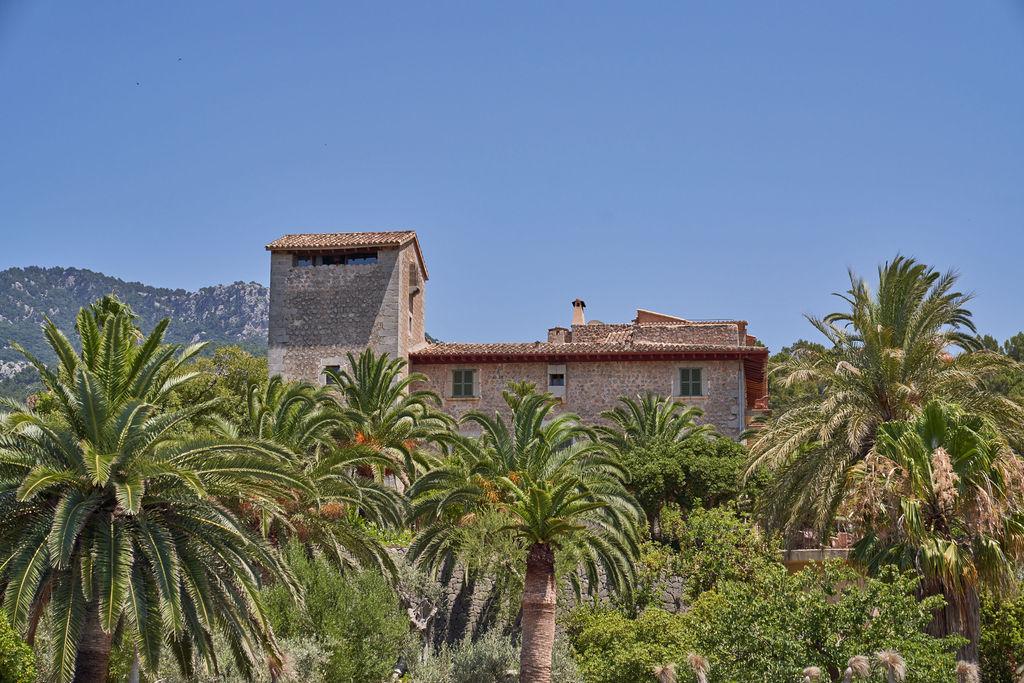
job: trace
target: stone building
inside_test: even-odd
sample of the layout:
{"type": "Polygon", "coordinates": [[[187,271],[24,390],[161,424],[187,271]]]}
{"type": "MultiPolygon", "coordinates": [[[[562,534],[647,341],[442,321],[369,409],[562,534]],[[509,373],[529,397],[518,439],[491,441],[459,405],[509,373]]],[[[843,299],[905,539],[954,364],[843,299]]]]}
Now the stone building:
{"type": "Polygon", "coordinates": [[[707,419],[724,434],[736,436],[767,408],[767,348],[758,345],[742,320],[693,321],[640,308],[630,323],[612,324],[585,321],[585,303],[579,299],[572,302],[572,325],[549,328],[546,340],[523,343],[427,343],[423,307],[427,272],[416,235],[413,231],[287,235],[266,246],[271,253],[271,289],[269,343],[270,372],[287,378],[324,382],[324,369],[346,363],[346,352],[369,348],[407,359],[411,370],[427,376],[427,387],[441,396],[446,411],[457,416],[474,409],[489,411],[504,409],[501,392],[509,382],[527,380],[561,398],[564,407],[588,421],[598,421],[601,412],[614,406],[619,396],[651,392],[702,408],[707,419]]]}

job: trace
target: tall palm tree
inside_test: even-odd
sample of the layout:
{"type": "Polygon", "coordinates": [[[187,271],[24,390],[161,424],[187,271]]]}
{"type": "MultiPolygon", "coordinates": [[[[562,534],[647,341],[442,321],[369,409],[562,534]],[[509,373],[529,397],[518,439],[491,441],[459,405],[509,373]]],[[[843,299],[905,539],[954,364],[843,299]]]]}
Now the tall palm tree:
{"type": "Polygon", "coordinates": [[[430,465],[424,446],[449,430],[452,420],[436,408],[442,403],[435,393],[424,390],[413,390],[413,385],[427,381],[427,377],[419,373],[406,373],[407,362],[400,358],[390,358],[386,353],[378,355],[366,348],[358,357],[348,353],[349,367],[328,371],[329,381],[341,396],[345,416],[353,428],[355,442],[379,453],[391,462],[388,468],[375,468],[379,480],[388,471],[399,479],[404,487],[408,486],[418,473],[430,465]]]}
{"type": "Polygon", "coordinates": [[[404,501],[394,488],[380,484],[359,473],[375,466],[385,466],[390,463],[383,455],[367,447],[339,442],[339,433],[351,433],[340,407],[325,389],[301,382],[286,382],[276,376],[260,384],[251,385],[247,393],[246,413],[238,426],[222,419],[216,422],[216,432],[227,438],[243,437],[279,447],[279,452],[293,464],[313,489],[315,496],[299,496],[269,506],[244,502],[245,509],[257,516],[264,535],[279,545],[296,536],[310,547],[323,551],[326,557],[341,567],[370,566],[392,573],[395,568],[383,544],[355,522],[355,516],[383,527],[399,527],[405,520],[404,501]]]}
{"type": "Polygon", "coordinates": [[[442,465],[420,477],[412,486],[413,518],[424,524],[410,548],[410,556],[433,572],[457,555],[461,528],[483,513],[500,512],[508,521],[498,532],[510,535],[525,550],[525,574],[522,601],[522,640],[520,680],[536,683],[550,682],[556,599],[555,557],[558,550],[568,550],[579,559],[590,586],[597,586],[599,569],[611,586],[626,588],[638,552],[637,535],[642,513],[623,485],[624,471],[572,414],[552,414],[558,399],[521,388],[504,393],[510,417],[471,412],[462,419],[482,431],[480,438],[454,438],[454,452],[442,465]]]}
{"type": "Polygon", "coordinates": [[[961,634],[969,640],[958,655],[966,661],[977,662],[980,621],[978,590],[982,585],[997,593],[1014,589],[1017,569],[1024,558],[1024,462],[1010,450],[1004,438],[983,420],[950,405],[932,401],[916,420],[885,423],[879,427],[874,452],[855,469],[852,478],[855,482],[848,508],[861,538],[855,545],[851,556],[873,572],[890,563],[922,574],[925,593],[944,595],[947,604],[930,627],[938,635],[961,634]]]}
{"type": "Polygon", "coordinates": [[[113,298],[81,311],[76,323],[81,352],[49,321],[43,331],[59,363],[52,368],[22,350],[38,372],[52,400],[45,414],[8,402],[0,423],[0,583],[4,586],[3,605],[13,625],[31,640],[46,609],[53,625],[53,664],[59,681],[105,682],[115,634],[136,647],[149,671],[156,671],[162,652],[168,648],[185,673],[191,672],[197,656],[216,666],[212,643],[214,631],[223,633],[240,668],[250,670],[261,661],[274,666],[280,657],[258,593],[262,576],[272,576],[294,588],[288,572],[269,545],[240,522],[220,499],[275,500],[305,486],[277,454],[249,443],[188,438],[180,426],[211,412],[213,402],[170,411],[166,406],[173,389],[193,377],[184,366],[202,347],[180,348],[162,343],[166,319],[144,340],[134,325],[131,310],[113,298]]]}
{"type": "Polygon", "coordinates": [[[752,439],[748,474],[763,466],[775,472],[774,489],[762,497],[765,519],[771,527],[792,530],[810,525],[824,536],[831,526],[847,488],[849,470],[872,451],[878,426],[887,421],[911,419],[933,398],[954,402],[974,413],[990,418],[1016,443],[1024,442],[1024,407],[988,389],[985,381],[1015,363],[999,354],[981,351],[968,306],[971,297],[956,290],[956,273],[941,273],[910,258],[899,256],[879,269],[877,290],[873,290],[865,280],[851,273],[849,291],[840,297],[849,305],[847,310],[808,320],[829,341],[825,349],[805,348],[779,369],[784,385],[809,381],[820,387],[822,392],[804,395],[793,408],[778,416],[752,439]]]}

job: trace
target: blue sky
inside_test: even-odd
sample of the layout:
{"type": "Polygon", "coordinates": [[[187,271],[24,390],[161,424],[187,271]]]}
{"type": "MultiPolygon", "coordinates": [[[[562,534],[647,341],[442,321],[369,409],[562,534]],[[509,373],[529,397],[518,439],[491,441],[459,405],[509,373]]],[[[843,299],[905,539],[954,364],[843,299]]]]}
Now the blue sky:
{"type": "Polygon", "coordinates": [[[496,3],[67,2],[0,0],[0,265],[74,265],[163,286],[192,288],[222,282],[269,279],[266,243],[284,232],[408,228],[418,230],[431,274],[427,292],[428,330],[447,340],[529,340],[570,319],[570,300],[583,297],[592,318],[623,322],[642,306],[692,318],[742,317],[773,348],[811,333],[801,314],[833,311],[849,267],[868,274],[899,251],[962,273],[980,327],[1002,339],[1024,327],[1021,255],[1024,250],[1024,1],[900,2],[538,2],[496,3]]]}

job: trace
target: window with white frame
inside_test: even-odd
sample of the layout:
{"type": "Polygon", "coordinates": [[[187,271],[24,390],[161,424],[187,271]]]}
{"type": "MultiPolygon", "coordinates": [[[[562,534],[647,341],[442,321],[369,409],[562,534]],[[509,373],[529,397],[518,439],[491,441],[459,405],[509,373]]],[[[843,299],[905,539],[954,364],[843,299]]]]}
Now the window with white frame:
{"type": "Polygon", "coordinates": [[[565,398],[566,376],[566,365],[548,365],[548,392],[554,396],[561,398],[565,398]]]}
{"type": "Polygon", "coordinates": [[[679,368],[679,388],[678,395],[684,397],[698,397],[703,395],[702,374],[702,368],[679,368]]]}
{"type": "Polygon", "coordinates": [[[324,367],[324,373],[325,383],[328,385],[334,385],[338,383],[336,380],[336,374],[340,372],[340,365],[328,365],[324,367]]]}
{"type": "Polygon", "coordinates": [[[452,371],[452,397],[457,398],[470,398],[476,396],[476,369],[456,369],[452,371]]]}

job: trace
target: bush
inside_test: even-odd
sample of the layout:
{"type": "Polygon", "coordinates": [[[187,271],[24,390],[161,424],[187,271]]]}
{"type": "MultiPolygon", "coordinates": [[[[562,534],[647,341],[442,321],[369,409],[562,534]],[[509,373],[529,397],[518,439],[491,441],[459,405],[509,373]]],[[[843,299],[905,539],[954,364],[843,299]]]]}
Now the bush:
{"type": "Polygon", "coordinates": [[[881,649],[897,649],[908,662],[908,683],[951,683],[959,638],[937,639],[922,631],[941,598],[918,601],[914,593],[918,579],[889,572],[879,579],[864,579],[847,565],[833,564],[809,568],[793,576],[778,564],[764,568],[748,582],[723,581],[713,590],[703,593],[686,613],[675,615],[656,609],[648,609],[634,619],[612,609],[578,608],[566,621],[567,633],[581,673],[588,683],[638,683],[652,680],[653,666],[676,663],[682,681],[691,680],[684,664],[690,651],[705,656],[711,665],[711,680],[724,682],[757,681],[785,683],[800,680],[803,668],[815,664],[826,672],[825,680],[839,681],[847,660],[855,654],[871,655],[881,649]]]}
{"type": "Polygon", "coordinates": [[[923,632],[931,617],[931,611],[942,604],[942,597],[919,600],[914,596],[919,578],[886,570],[880,578],[865,579],[846,564],[834,563],[810,567],[792,576],[780,566],[771,567],[751,583],[727,582],[703,595],[684,616],[687,629],[694,635],[694,650],[708,658],[715,680],[751,680],[784,681],[798,680],[804,666],[820,666],[832,680],[838,680],[849,658],[858,654],[869,655],[883,649],[895,649],[907,660],[907,683],[940,683],[954,680],[955,650],[962,638],[937,639],[923,632]]]}
{"type": "MultiPolygon", "coordinates": [[[[415,683],[512,683],[518,680],[519,658],[519,648],[512,639],[492,630],[476,641],[468,640],[453,649],[445,646],[422,662],[418,662],[410,669],[409,680],[415,683]]],[[[574,661],[565,644],[561,640],[556,640],[553,657],[552,680],[557,683],[576,683],[581,680],[574,661]]]]}
{"type": "Polygon", "coordinates": [[[985,682],[998,683],[1018,683],[1014,673],[1018,667],[1024,666],[1024,595],[1013,599],[1003,599],[987,594],[982,595],[980,654],[981,665],[985,682]]]}
{"type": "Polygon", "coordinates": [[[278,637],[288,640],[316,639],[327,655],[323,667],[325,681],[376,683],[389,675],[399,657],[410,648],[409,620],[395,593],[379,573],[366,572],[344,576],[324,561],[309,559],[297,545],[287,549],[288,560],[305,592],[305,609],[296,606],[288,592],[280,587],[268,588],[266,598],[272,624],[278,637]]]}
{"type": "Polygon", "coordinates": [[[734,511],[725,508],[695,509],[685,519],[677,508],[667,508],[663,513],[663,530],[669,540],[678,548],[679,554],[676,570],[684,579],[684,598],[688,601],[694,600],[702,593],[725,581],[751,581],[767,568],[778,564],[779,545],[772,539],[768,539],[754,526],[740,519],[734,511]]]}
{"type": "Polygon", "coordinates": [[[744,492],[754,494],[756,486],[740,487],[741,476],[747,457],[746,447],[726,437],[708,439],[705,435],[696,435],[678,442],[670,441],[654,443],[644,447],[634,447],[618,454],[629,475],[629,488],[646,512],[651,521],[656,521],[661,508],[666,505],[676,505],[686,510],[701,506],[712,507],[734,501],[744,492]]]}
{"type": "Polygon", "coordinates": [[[652,668],[657,665],[685,661],[685,656],[692,648],[693,637],[686,630],[686,623],[682,616],[671,614],[656,608],[646,610],[633,620],[617,610],[605,608],[581,607],[574,611],[567,620],[566,631],[583,680],[589,683],[646,683],[652,680],[652,668]]]}
{"type": "Polygon", "coordinates": [[[9,624],[5,616],[0,613],[0,683],[34,683],[36,676],[35,659],[31,648],[21,640],[9,624]]]}

